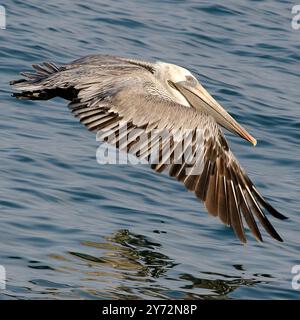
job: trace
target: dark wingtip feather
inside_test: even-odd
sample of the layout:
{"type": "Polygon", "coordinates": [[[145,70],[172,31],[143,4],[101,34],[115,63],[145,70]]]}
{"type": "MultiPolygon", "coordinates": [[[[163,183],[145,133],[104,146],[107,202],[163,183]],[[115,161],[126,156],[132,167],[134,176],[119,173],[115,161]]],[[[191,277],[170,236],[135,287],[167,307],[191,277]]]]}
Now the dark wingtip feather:
{"type": "Polygon", "coordinates": [[[264,199],[257,190],[254,186],[252,186],[252,190],[253,190],[258,200],[263,207],[272,215],[278,219],[283,220],[285,220],[289,218],[285,216],[279,212],[264,199]]]}
{"type": "Polygon", "coordinates": [[[284,242],[284,241],[274,228],[273,229],[272,237],[276,240],[280,242],[284,242]]]}
{"type": "Polygon", "coordinates": [[[28,81],[25,79],[20,79],[18,80],[13,80],[9,82],[9,86],[10,85],[12,86],[17,84],[20,83],[28,81]]]}

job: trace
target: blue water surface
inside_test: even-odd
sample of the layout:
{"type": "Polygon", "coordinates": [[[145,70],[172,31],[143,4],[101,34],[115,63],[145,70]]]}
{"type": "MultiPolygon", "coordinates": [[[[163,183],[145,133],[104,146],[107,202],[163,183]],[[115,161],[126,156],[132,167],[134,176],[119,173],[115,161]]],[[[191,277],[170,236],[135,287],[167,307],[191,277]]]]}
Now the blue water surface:
{"type": "Polygon", "coordinates": [[[103,299],[107,298],[120,299],[299,299],[300,291],[294,290],[291,285],[293,265],[300,264],[300,226],[299,207],[300,185],[300,30],[293,30],[291,25],[293,1],[218,1],[217,5],[210,1],[95,1],[64,0],[34,1],[4,0],[7,13],[7,28],[0,31],[0,263],[5,266],[7,274],[6,290],[0,290],[0,299],[103,299]],[[182,186],[165,174],[155,174],[147,166],[99,165],[96,160],[96,150],[99,145],[94,136],[74,119],[61,98],[50,101],[18,101],[11,97],[10,80],[18,78],[19,70],[29,70],[31,64],[46,61],[64,63],[88,54],[103,53],[170,62],[186,67],[194,73],[200,81],[259,141],[255,148],[228,133],[227,137],[234,152],[260,190],[277,209],[289,217],[285,222],[270,218],[285,241],[280,244],[264,233],[265,242],[259,243],[247,232],[249,240],[246,245],[240,244],[231,230],[209,215],[201,203],[182,186]]]}

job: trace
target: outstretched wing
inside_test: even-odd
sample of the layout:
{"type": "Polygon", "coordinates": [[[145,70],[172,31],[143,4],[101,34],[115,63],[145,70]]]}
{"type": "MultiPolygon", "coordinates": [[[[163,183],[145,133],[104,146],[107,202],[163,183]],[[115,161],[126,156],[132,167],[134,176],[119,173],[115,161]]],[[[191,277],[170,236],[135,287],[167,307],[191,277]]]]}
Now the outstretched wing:
{"type": "Polygon", "coordinates": [[[193,191],[197,197],[203,201],[209,213],[220,218],[227,225],[232,226],[236,234],[242,242],[246,242],[244,227],[244,221],[257,239],[262,241],[262,237],[257,225],[257,219],[270,235],[281,242],[282,240],[265,215],[264,210],[280,219],[286,218],[277,211],[262,197],[232,154],[220,129],[213,118],[192,108],[188,108],[174,101],[155,76],[155,64],[141,61],[109,56],[97,55],[77,60],[70,64],[60,67],[47,63],[35,67],[37,74],[22,73],[27,78],[11,83],[18,89],[24,91],[18,96],[31,98],[40,96],[50,98],[56,95],[65,96],[71,100],[69,107],[74,115],[90,130],[97,132],[100,139],[113,143],[119,148],[151,161],[151,167],[159,172],[169,168],[169,173],[184,184],[188,190],[193,191]],[[153,151],[154,147],[158,148],[158,154],[153,162],[153,151]],[[147,140],[141,142],[140,135],[145,133],[147,140]]]}

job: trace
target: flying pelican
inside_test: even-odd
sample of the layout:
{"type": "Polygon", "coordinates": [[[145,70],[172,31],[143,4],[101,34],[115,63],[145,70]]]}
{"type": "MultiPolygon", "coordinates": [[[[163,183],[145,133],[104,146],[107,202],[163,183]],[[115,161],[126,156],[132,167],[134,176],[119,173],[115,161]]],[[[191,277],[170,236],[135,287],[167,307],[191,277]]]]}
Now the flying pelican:
{"type": "MultiPolygon", "coordinates": [[[[154,63],[109,55],[91,55],[61,66],[47,62],[40,65],[33,65],[35,73],[22,72],[23,79],[13,81],[9,84],[22,92],[13,94],[20,99],[47,100],[57,96],[70,100],[69,107],[73,114],[91,131],[100,133],[108,129],[117,130],[121,122],[126,122],[129,134],[135,128],[147,133],[154,129],[176,131],[172,151],[183,142],[184,130],[200,131],[200,138],[191,140],[193,154],[197,153],[198,174],[189,174],[185,169],[190,166],[184,160],[180,163],[176,162],[172,152],[167,159],[164,155],[158,162],[150,167],[159,172],[169,168],[169,174],[184,184],[189,191],[193,191],[198,198],[203,201],[209,213],[220,218],[223,223],[232,227],[241,242],[246,243],[244,227],[245,222],[258,241],[263,241],[256,219],[260,222],[267,232],[278,241],[283,241],[264,213],[267,212],[279,219],[287,218],[276,210],[263,198],[233,155],[221,130],[220,126],[256,145],[256,140],[222,108],[220,104],[209,94],[189,71],[177,65],[161,62],[154,63]]],[[[142,153],[136,155],[148,159],[149,151],[146,147],[142,153]]],[[[132,147],[139,139],[127,142],[132,147]]],[[[128,145],[122,147],[127,151],[131,150],[128,145]]],[[[106,138],[104,133],[102,141],[106,138]]]]}

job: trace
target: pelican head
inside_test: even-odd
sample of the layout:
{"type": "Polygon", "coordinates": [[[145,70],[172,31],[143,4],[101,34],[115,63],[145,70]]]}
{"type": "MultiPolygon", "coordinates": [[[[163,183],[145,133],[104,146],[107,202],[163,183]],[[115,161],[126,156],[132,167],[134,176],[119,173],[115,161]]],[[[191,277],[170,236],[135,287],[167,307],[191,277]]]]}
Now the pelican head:
{"type": "Polygon", "coordinates": [[[231,115],[213,98],[190,72],[186,69],[176,65],[161,62],[157,62],[156,74],[160,81],[162,81],[171,95],[176,99],[176,101],[188,107],[192,107],[213,117],[217,123],[231,132],[245,139],[250,142],[255,146],[257,142],[231,115]]]}

